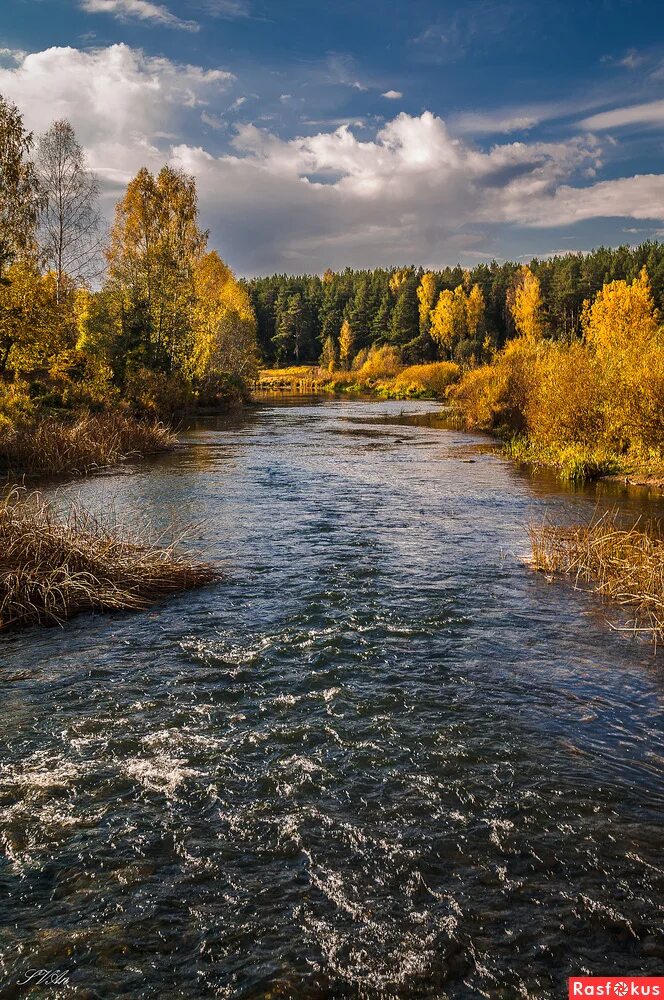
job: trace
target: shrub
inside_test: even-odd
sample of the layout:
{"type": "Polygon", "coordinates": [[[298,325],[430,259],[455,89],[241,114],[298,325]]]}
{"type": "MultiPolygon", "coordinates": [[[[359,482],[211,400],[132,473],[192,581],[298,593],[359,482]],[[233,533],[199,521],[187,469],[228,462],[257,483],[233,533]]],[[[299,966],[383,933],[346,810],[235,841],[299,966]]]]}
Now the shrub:
{"type": "Polygon", "coordinates": [[[504,372],[495,365],[484,365],[466,372],[459,383],[450,387],[447,392],[447,397],[453,407],[462,417],[467,428],[491,428],[498,425],[505,403],[506,386],[504,372]]]}
{"type": "Polygon", "coordinates": [[[379,347],[374,346],[370,348],[367,357],[362,366],[355,374],[358,382],[372,384],[380,380],[396,376],[402,367],[399,351],[390,345],[383,345],[379,347]]]}
{"type": "Polygon", "coordinates": [[[441,361],[428,364],[413,365],[402,370],[388,386],[389,394],[401,397],[426,396],[444,397],[447,387],[458,379],[460,371],[459,366],[452,362],[441,361]]]}

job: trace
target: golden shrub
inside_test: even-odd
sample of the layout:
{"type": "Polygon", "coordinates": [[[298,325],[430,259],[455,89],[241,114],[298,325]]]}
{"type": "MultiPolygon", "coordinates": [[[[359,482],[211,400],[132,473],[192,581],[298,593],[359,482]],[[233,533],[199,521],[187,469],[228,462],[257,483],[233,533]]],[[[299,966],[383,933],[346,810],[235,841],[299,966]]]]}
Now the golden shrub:
{"type": "Polygon", "coordinates": [[[528,433],[536,440],[547,445],[564,445],[574,442],[593,444],[603,437],[605,429],[605,390],[601,369],[596,360],[582,344],[562,345],[550,343],[543,345],[534,364],[531,379],[526,391],[525,420],[528,433]]]}
{"type": "Polygon", "coordinates": [[[441,361],[428,364],[413,365],[406,368],[397,375],[391,386],[391,391],[398,395],[410,395],[429,394],[439,397],[443,397],[448,386],[458,379],[460,372],[459,366],[452,362],[441,361]]]}
{"type": "Polygon", "coordinates": [[[506,386],[504,371],[497,365],[483,365],[465,373],[458,384],[451,386],[447,391],[448,398],[454,408],[462,415],[464,422],[468,427],[489,428],[497,424],[504,407],[506,386]]]}

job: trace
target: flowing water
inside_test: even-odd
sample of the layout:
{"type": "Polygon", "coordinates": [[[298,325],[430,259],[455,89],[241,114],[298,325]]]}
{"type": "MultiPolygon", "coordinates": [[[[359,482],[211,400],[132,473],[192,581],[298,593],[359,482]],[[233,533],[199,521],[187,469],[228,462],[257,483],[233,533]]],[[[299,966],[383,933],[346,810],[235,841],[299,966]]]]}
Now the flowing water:
{"type": "Polygon", "coordinates": [[[296,405],[266,404],[237,418],[205,422],[182,435],[188,446],[163,459],[59,488],[62,499],[78,495],[93,509],[113,507],[127,520],[196,522],[188,543],[225,568],[226,580],[218,586],[182,595],[146,614],[79,618],[64,629],[34,630],[1,638],[0,794],[3,858],[0,868],[0,995],[96,998],[511,998],[562,998],[568,974],[664,973],[664,770],[663,659],[648,646],[606,627],[606,609],[593,597],[547,581],[527,568],[527,522],[544,515],[587,518],[597,504],[662,513],[658,500],[617,487],[571,492],[546,477],[532,478],[477,445],[483,439],[435,427],[434,404],[301,400],[296,405]],[[60,970],[69,983],[21,985],[28,969],[60,970]]]}

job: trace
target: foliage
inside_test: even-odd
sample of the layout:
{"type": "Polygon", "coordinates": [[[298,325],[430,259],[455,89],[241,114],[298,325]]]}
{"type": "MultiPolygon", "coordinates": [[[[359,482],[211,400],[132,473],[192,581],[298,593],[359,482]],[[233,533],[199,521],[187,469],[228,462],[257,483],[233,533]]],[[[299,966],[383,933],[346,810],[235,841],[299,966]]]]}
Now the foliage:
{"type": "Polygon", "coordinates": [[[42,204],[42,195],[35,166],[29,158],[33,144],[33,134],[26,131],[19,109],[0,95],[0,280],[7,265],[20,255],[33,249],[36,229],[42,204]]]}
{"type": "Polygon", "coordinates": [[[565,478],[585,478],[630,466],[647,456],[647,464],[664,457],[664,338],[647,273],[643,270],[631,283],[619,280],[608,283],[582,310],[584,339],[566,343],[542,338],[536,325],[525,326],[528,332],[508,342],[490,364],[467,372],[448,397],[468,425],[501,429],[507,434],[523,435],[523,440],[512,444],[511,453],[532,462],[543,462],[557,468],[565,478]]]}
{"type": "Polygon", "coordinates": [[[515,328],[518,334],[525,338],[536,340],[541,337],[544,329],[543,310],[543,304],[540,281],[530,268],[524,265],[517,273],[508,294],[507,302],[513,318],[515,328]]]}
{"type": "Polygon", "coordinates": [[[339,356],[340,364],[343,370],[347,370],[350,368],[352,351],[354,343],[354,334],[348,319],[344,319],[341,328],[339,338],[339,356]]]}
{"type": "Polygon", "coordinates": [[[389,385],[387,390],[390,396],[397,398],[432,397],[443,399],[448,387],[458,379],[460,372],[459,366],[452,362],[442,362],[410,366],[399,372],[389,385]]]}

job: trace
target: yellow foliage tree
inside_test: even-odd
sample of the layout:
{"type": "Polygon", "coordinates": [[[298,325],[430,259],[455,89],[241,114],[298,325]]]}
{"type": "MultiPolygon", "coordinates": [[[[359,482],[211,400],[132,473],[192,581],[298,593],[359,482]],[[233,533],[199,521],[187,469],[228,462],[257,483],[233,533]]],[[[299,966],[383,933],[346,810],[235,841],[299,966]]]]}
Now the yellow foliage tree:
{"type": "Polygon", "coordinates": [[[429,332],[431,327],[431,312],[434,307],[437,284],[436,276],[430,272],[425,272],[422,276],[420,284],[417,289],[417,294],[419,306],[419,323],[420,333],[424,334],[429,332]]]}
{"type": "Polygon", "coordinates": [[[485,310],[485,299],[482,290],[478,284],[474,284],[471,289],[466,301],[466,320],[468,335],[473,338],[476,338],[484,322],[485,310]]]}
{"type": "Polygon", "coordinates": [[[431,335],[437,343],[451,354],[452,346],[465,335],[467,330],[466,307],[466,296],[462,286],[458,286],[454,292],[447,289],[441,292],[435,307],[431,313],[431,335]]]}
{"type": "Polygon", "coordinates": [[[389,288],[393,295],[396,295],[401,287],[407,280],[412,270],[408,269],[397,269],[392,274],[389,281],[389,288]]]}
{"type": "Polygon", "coordinates": [[[139,310],[144,317],[144,333],[153,353],[161,363],[167,362],[173,371],[185,365],[191,350],[191,311],[193,296],[193,270],[205,251],[208,234],[199,229],[197,219],[197,198],[195,180],[180,171],[165,165],[156,178],[144,167],[128,186],[126,194],[117,206],[107,256],[109,267],[109,281],[122,299],[125,313],[137,315],[139,310]]]}
{"type": "Polygon", "coordinates": [[[341,366],[343,370],[349,370],[354,342],[354,335],[348,319],[344,319],[341,328],[339,336],[339,357],[341,366]]]}
{"type": "Polygon", "coordinates": [[[508,294],[508,304],[518,334],[529,339],[537,340],[542,336],[544,328],[543,311],[543,302],[539,280],[532,272],[529,267],[524,265],[517,273],[514,284],[508,294]]]}
{"type": "Polygon", "coordinates": [[[644,266],[639,276],[630,284],[622,280],[609,283],[598,293],[592,305],[586,301],[582,317],[582,323],[586,342],[599,353],[620,352],[631,349],[642,350],[659,338],[659,318],[655,308],[648,274],[644,266]]]}
{"type": "Polygon", "coordinates": [[[210,252],[200,259],[194,267],[193,278],[195,303],[193,309],[193,346],[190,375],[202,386],[209,387],[222,376],[228,375],[250,380],[255,376],[258,366],[255,318],[248,294],[216,252],[210,252]]]}

